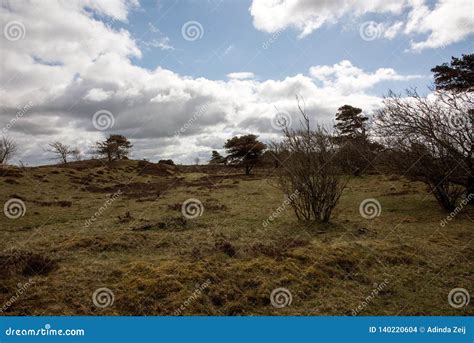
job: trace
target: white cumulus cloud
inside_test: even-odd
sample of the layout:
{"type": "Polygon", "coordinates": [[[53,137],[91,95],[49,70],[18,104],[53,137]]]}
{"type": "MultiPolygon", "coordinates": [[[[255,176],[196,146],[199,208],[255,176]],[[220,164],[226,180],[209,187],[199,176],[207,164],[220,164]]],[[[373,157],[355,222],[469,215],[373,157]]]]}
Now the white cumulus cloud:
{"type": "Polygon", "coordinates": [[[243,80],[246,79],[252,79],[255,77],[254,73],[250,72],[235,72],[227,74],[227,77],[231,79],[243,80]]]}
{"type": "Polygon", "coordinates": [[[0,7],[1,21],[17,20],[25,24],[27,31],[24,39],[13,42],[1,37],[0,48],[0,70],[1,98],[0,129],[6,128],[16,116],[19,108],[31,103],[26,112],[8,130],[7,134],[16,140],[21,148],[17,158],[31,164],[51,162],[43,149],[50,141],[57,140],[78,147],[84,152],[90,152],[91,144],[111,133],[119,133],[128,136],[134,145],[133,157],[151,159],[172,158],[180,162],[192,162],[197,155],[204,161],[209,155],[210,150],[222,145],[232,134],[255,133],[267,141],[281,136],[270,124],[277,111],[286,111],[297,117],[295,95],[304,97],[307,111],[313,121],[330,124],[338,107],[347,103],[371,111],[381,104],[381,99],[365,92],[377,83],[386,80],[405,81],[413,76],[404,76],[389,68],[381,68],[374,71],[362,70],[346,60],[333,65],[312,67],[308,74],[297,74],[278,80],[255,80],[252,72],[230,73],[226,80],[210,80],[203,77],[194,78],[159,67],[152,70],[141,67],[131,62],[142,55],[136,41],[127,30],[113,28],[98,17],[115,17],[125,22],[129,14],[138,4],[131,1],[99,2],[36,0],[27,5],[23,2],[11,1],[7,7],[0,7]],[[114,125],[105,131],[97,131],[92,122],[93,114],[104,109],[114,116],[114,125]],[[39,7],[42,15],[38,16],[39,7]]]}
{"type": "Polygon", "coordinates": [[[460,41],[474,33],[474,2],[470,0],[438,0],[437,2],[421,0],[376,0],[368,1],[362,0],[346,1],[342,0],[326,1],[298,0],[253,0],[250,9],[254,26],[261,31],[272,33],[289,28],[295,28],[299,33],[299,38],[305,37],[324,25],[335,24],[339,22],[345,22],[348,16],[363,21],[363,16],[369,14],[383,14],[387,22],[380,23],[383,28],[383,38],[392,39],[402,33],[411,38],[410,51],[420,51],[424,49],[443,47],[460,41]]]}

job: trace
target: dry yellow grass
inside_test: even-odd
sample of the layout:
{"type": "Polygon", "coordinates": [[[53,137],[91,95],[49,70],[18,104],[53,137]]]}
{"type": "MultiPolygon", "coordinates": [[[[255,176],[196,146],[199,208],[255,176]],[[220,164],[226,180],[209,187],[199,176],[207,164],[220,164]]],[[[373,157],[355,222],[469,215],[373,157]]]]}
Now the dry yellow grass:
{"type": "Polygon", "coordinates": [[[238,175],[239,170],[209,174],[198,168],[167,169],[159,172],[140,173],[139,161],[123,161],[110,168],[100,164],[40,167],[0,176],[0,190],[2,205],[10,198],[22,198],[26,206],[26,215],[17,219],[0,216],[0,309],[8,302],[3,315],[219,315],[349,315],[377,288],[382,288],[357,314],[362,315],[474,315],[473,304],[457,309],[449,305],[447,297],[451,289],[461,286],[474,294],[473,210],[466,208],[443,228],[439,222],[447,216],[422,185],[393,177],[367,176],[351,180],[329,225],[298,223],[289,207],[267,226],[261,224],[282,204],[283,196],[272,184],[272,178],[260,171],[253,177],[238,175]],[[180,204],[191,197],[204,203],[204,212],[199,218],[182,221],[180,204]],[[381,216],[370,220],[359,215],[359,204],[366,198],[375,198],[382,204],[381,216]],[[292,304],[283,308],[276,308],[270,304],[270,292],[279,287],[287,288],[292,294],[292,304]],[[113,305],[103,308],[94,306],[92,294],[102,286],[114,293],[113,305]],[[85,224],[118,190],[122,191],[90,225],[85,224]],[[30,279],[33,284],[11,303],[12,297],[30,279]]]}

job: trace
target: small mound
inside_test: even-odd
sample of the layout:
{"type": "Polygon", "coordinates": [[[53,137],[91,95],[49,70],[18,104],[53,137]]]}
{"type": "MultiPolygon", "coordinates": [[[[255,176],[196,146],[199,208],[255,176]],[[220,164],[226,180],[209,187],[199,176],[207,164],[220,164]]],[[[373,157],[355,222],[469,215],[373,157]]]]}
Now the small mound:
{"type": "Polygon", "coordinates": [[[72,206],[72,202],[71,201],[63,200],[45,201],[34,200],[33,202],[39,205],[39,206],[48,207],[56,206],[61,207],[70,207],[72,206]]]}
{"type": "Polygon", "coordinates": [[[142,243],[145,238],[138,235],[133,237],[133,239],[126,235],[123,235],[111,241],[110,241],[105,238],[97,236],[95,237],[88,237],[75,240],[67,245],[66,246],[68,250],[86,250],[96,252],[116,251],[118,252],[122,251],[126,251],[137,248],[142,243]]]}
{"type": "Polygon", "coordinates": [[[62,164],[57,166],[57,167],[77,170],[79,171],[88,170],[95,168],[103,167],[105,163],[105,161],[101,160],[97,160],[93,159],[94,160],[73,161],[66,164],[62,164]]]}
{"type": "Polygon", "coordinates": [[[118,183],[112,186],[92,185],[88,185],[85,189],[90,192],[97,193],[105,193],[110,194],[119,193],[123,195],[129,199],[134,199],[151,198],[155,199],[159,197],[162,193],[169,190],[176,185],[175,182],[164,179],[157,179],[157,182],[140,182],[118,183]]]}
{"type": "Polygon", "coordinates": [[[23,173],[22,172],[19,168],[10,166],[4,166],[0,167],[0,177],[9,177],[16,178],[23,177],[23,173]]]}
{"type": "Polygon", "coordinates": [[[167,217],[162,220],[157,222],[147,222],[131,229],[134,231],[139,231],[160,230],[167,230],[180,229],[184,229],[188,227],[188,222],[185,218],[181,217],[167,217]]]}
{"type": "Polygon", "coordinates": [[[0,255],[0,274],[2,278],[15,275],[31,276],[40,275],[46,275],[57,268],[57,262],[45,256],[31,252],[10,252],[12,253],[0,255]]]}
{"type": "Polygon", "coordinates": [[[226,240],[220,240],[216,242],[215,243],[215,248],[219,251],[224,253],[230,257],[234,257],[236,254],[237,253],[235,248],[233,244],[226,240]]]}
{"type": "Polygon", "coordinates": [[[143,175],[166,176],[172,176],[176,174],[177,168],[173,165],[168,164],[164,163],[153,163],[146,161],[139,161],[137,165],[136,169],[139,175],[143,175]]]}

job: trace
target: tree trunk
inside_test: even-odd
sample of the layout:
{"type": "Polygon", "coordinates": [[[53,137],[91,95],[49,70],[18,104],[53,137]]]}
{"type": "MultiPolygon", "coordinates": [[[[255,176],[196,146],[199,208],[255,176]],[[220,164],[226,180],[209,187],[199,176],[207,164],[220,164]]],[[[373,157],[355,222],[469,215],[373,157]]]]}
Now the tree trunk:
{"type": "Polygon", "coordinates": [[[474,205],[474,177],[472,174],[468,179],[466,186],[466,197],[468,201],[468,204],[473,205],[474,205]]]}
{"type": "Polygon", "coordinates": [[[439,184],[434,187],[433,192],[438,202],[443,208],[449,212],[450,212],[454,211],[455,207],[455,199],[450,199],[450,198],[444,187],[439,184]]]}
{"type": "Polygon", "coordinates": [[[466,197],[468,200],[468,204],[473,205],[474,205],[474,109],[470,109],[472,110],[469,110],[471,126],[470,139],[471,137],[471,148],[470,155],[468,158],[468,166],[470,170],[470,174],[467,181],[466,188],[466,197]]]}

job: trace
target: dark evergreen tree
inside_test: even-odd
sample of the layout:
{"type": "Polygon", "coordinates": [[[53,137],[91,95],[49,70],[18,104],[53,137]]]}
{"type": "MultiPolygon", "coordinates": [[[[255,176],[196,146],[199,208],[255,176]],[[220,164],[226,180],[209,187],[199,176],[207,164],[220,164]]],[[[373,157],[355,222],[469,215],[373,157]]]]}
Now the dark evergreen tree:
{"type": "Polygon", "coordinates": [[[335,127],[341,137],[365,137],[366,133],[366,122],[369,118],[363,115],[362,114],[362,109],[358,108],[348,105],[344,105],[338,109],[338,111],[336,114],[336,123],[335,127]]]}
{"type": "MultiPolygon", "coordinates": [[[[452,57],[450,64],[444,63],[433,68],[430,70],[434,73],[435,87],[438,91],[450,91],[456,93],[469,93],[474,91],[474,54],[467,54],[469,55],[464,55],[460,58],[452,57]]],[[[467,192],[466,196],[470,200],[470,204],[474,204],[474,109],[472,108],[468,111],[471,127],[470,137],[471,141],[471,148],[468,154],[466,162],[470,174],[466,184],[467,192]]]]}
{"type": "Polygon", "coordinates": [[[226,158],[222,156],[219,152],[214,150],[213,152],[212,150],[212,155],[210,161],[209,159],[209,164],[225,164],[226,162],[226,158]]]}
{"type": "Polygon", "coordinates": [[[474,91],[474,54],[470,54],[468,55],[462,55],[462,58],[452,57],[450,64],[444,63],[433,68],[431,70],[434,74],[435,85],[437,90],[464,91],[474,91]]]}
{"type": "Polygon", "coordinates": [[[116,134],[114,135],[111,134],[105,141],[97,142],[96,147],[98,153],[106,156],[110,163],[113,159],[122,159],[128,156],[130,150],[133,146],[128,140],[125,136],[116,134]]]}
{"type": "Polygon", "coordinates": [[[242,165],[245,169],[246,175],[249,175],[251,171],[255,164],[259,162],[261,157],[263,153],[267,146],[261,142],[257,140],[258,136],[251,134],[248,135],[239,136],[241,137],[236,136],[230,139],[225,143],[224,148],[227,149],[228,154],[227,158],[229,162],[233,164],[242,165]]]}

